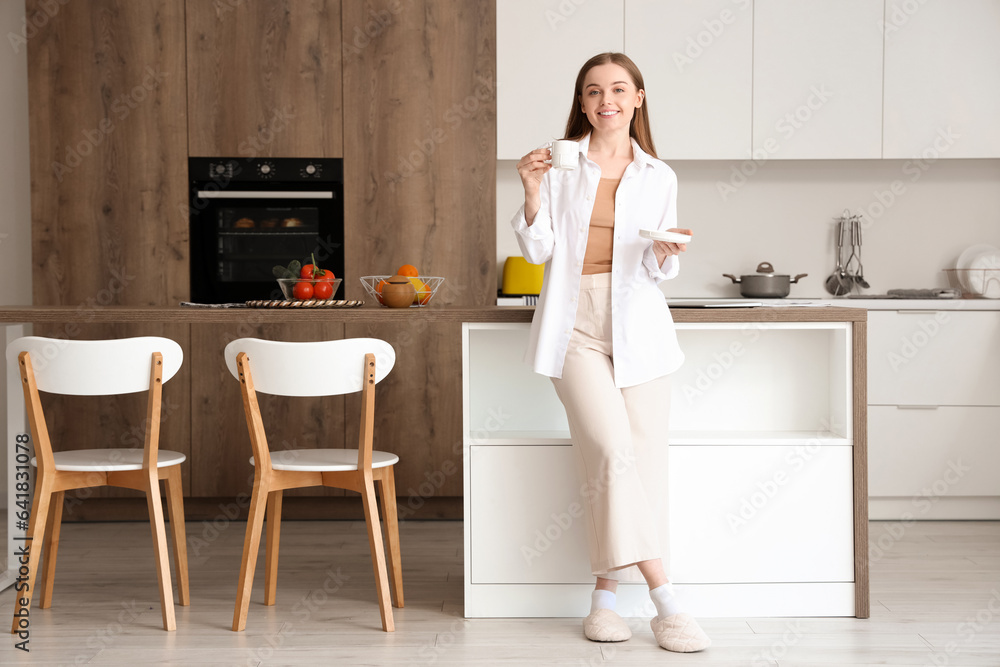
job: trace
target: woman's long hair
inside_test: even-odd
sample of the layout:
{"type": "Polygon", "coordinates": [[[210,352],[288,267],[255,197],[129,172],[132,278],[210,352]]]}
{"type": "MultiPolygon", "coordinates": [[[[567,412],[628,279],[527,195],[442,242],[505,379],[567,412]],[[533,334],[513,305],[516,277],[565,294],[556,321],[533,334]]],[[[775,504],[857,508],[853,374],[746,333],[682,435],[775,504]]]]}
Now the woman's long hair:
{"type": "MultiPolygon", "coordinates": [[[[576,81],[570,114],[566,125],[565,138],[577,142],[592,132],[593,127],[586,115],[581,109],[581,100],[585,76],[593,67],[610,63],[618,65],[625,69],[636,88],[644,90],[643,77],[635,63],[625,54],[614,52],[605,52],[590,58],[579,71],[576,81]]],[[[657,157],[650,128],[648,113],[648,96],[644,96],[643,106],[636,109],[630,124],[629,133],[636,141],[642,150],[653,157],[657,157]]]]}

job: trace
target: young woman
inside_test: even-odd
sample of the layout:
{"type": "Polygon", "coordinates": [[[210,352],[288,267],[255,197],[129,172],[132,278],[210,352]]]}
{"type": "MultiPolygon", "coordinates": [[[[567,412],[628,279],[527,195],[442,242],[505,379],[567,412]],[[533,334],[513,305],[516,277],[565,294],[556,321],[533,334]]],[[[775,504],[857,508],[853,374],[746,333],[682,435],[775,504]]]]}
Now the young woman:
{"type": "Polygon", "coordinates": [[[677,276],[682,245],[640,238],[639,229],[691,232],[675,228],[677,176],[656,155],[650,132],[642,75],[630,58],[621,53],[604,53],[587,60],[578,74],[565,138],[579,142],[580,152],[576,169],[551,171],[550,149],[537,149],[524,156],[517,165],[526,201],[511,222],[526,260],[545,265],[543,287],[533,319],[527,359],[536,372],[549,376],[565,408],[581,478],[592,570],[597,579],[590,613],[584,621],[585,636],[594,641],[624,641],[632,632],[614,609],[617,581],[630,579],[637,570],[647,583],[658,614],[650,623],[660,647],[686,653],[707,648],[711,641],[677,601],[662,565],[667,535],[658,535],[659,516],[666,516],[666,456],[671,374],[683,361],[669,310],[657,283],[677,276]]]}

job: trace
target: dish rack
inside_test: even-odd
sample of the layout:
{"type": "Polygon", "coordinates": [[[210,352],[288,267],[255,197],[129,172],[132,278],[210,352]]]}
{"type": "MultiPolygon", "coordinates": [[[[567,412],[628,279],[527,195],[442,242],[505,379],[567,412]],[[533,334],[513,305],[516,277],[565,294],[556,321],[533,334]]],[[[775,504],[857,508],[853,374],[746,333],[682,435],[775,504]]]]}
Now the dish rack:
{"type": "Polygon", "coordinates": [[[1000,268],[952,268],[944,270],[948,276],[950,286],[961,290],[963,298],[985,298],[1000,299],[1000,268]]]}

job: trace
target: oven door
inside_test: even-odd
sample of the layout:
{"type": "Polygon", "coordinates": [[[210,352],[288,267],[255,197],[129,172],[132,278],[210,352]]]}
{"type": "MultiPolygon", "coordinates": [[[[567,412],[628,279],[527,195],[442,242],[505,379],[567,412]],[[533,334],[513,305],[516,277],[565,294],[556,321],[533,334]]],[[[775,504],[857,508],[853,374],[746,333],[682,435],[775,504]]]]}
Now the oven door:
{"type": "MultiPolygon", "coordinates": [[[[192,300],[201,303],[239,302],[254,299],[283,299],[272,271],[275,265],[286,265],[293,260],[310,263],[312,256],[322,268],[331,269],[338,278],[344,278],[342,183],[326,183],[318,190],[270,190],[265,191],[202,189],[195,188],[192,194],[191,265],[192,300]]],[[[343,299],[344,283],[333,298],[343,299]]]]}

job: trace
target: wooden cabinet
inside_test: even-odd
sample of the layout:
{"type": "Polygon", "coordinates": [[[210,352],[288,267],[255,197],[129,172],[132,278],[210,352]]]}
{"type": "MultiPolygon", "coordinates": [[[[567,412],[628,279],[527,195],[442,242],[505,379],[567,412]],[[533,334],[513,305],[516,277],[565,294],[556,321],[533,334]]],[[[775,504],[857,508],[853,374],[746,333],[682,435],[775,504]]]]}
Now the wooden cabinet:
{"type": "Polygon", "coordinates": [[[186,11],[189,146],[191,156],[264,157],[343,157],[343,111],[341,75],[342,40],[340,0],[317,0],[234,3],[187,0],[186,11]]]}
{"type": "MultiPolygon", "coordinates": [[[[686,363],[672,375],[671,420],[655,465],[665,484],[645,486],[652,503],[660,507],[660,543],[669,554],[668,573],[678,586],[698,586],[694,614],[709,616],[867,615],[867,597],[865,512],[856,508],[855,492],[864,486],[864,408],[856,409],[855,375],[861,368],[850,322],[686,322],[676,324],[686,363]]],[[[464,324],[464,478],[467,617],[574,615],[592,587],[583,507],[590,487],[580,479],[564,413],[550,380],[531,372],[521,359],[530,332],[527,324],[464,324]]],[[[620,610],[640,609],[645,587],[626,583],[619,587],[620,610]]]]}
{"type": "Polygon", "coordinates": [[[795,0],[755,0],[753,31],[753,149],[769,159],[814,159],[881,158],[882,106],[882,35],[878,28],[883,6],[882,0],[825,0],[805,3],[795,0]]]}
{"type": "Polygon", "coordinates": [[[497,147],[496,158],[501,159],[517,159],[542,144],[564,136],[567,118],[575,98],[574,84],[580,67],[592,56],[604,51],[624,51],[624,0],[603,0],[599,2],[572,2],[564,0],[499,0],[496,4],[497,147]]]}
{"type": "Polygon", "coordinates": [[[992,0],[966,0],[944,3],[918,3],[907,0],[885,0],[884,158],[905,159],[920,158],[925,165],[939,158],[1000,158],[1000,75],[1000,41],[997,37],[1000,20],[1000,4],[992,0]]]}
{"type": "Polygon", "coordinates": [[[66,305],[93,308],[112,305],[172,305],[189,297],[186,143],[184,8],[182,0],[119,3],[108,0],[60,5],[58,11],[50,16],[45,2],[31,0],[26,15],[49,16],[28,44],[32,218],[33,304],[38,305],[66,305]]]}
{"type": "MultiPolygon", "coordinates": [[[[45,12],[46,2],[28,1],[26,14],[49,17],[28,43],[32,217],[32,284],[34,305],[78,307],[84,314],[110,305],[167,306],[188,298],[188,227],[186,167],[184,8],[182,0],[123,3],[103,1],[61,4],[57,13],[45,12]]],[[[53,445],[58,449],[141,446],[146,402],[142,396],[106,397],[69,397],[46,394],[44,403],[53,445]]],[[[187,364],[164,388],[161,447],[190,454],[190,406],[186,394],[191,372],[187,364]]],[[[36,325],[35,335],[86,339],[158,334],[172,338],[190,353],[187,325],[146,326],[85,324],[36,325]]],[[[109,488],[94,490],[84,489],[68,493],[67,518],[78,512],[76,498],[136,495],[136,492],[109,488]]],[[[185,489],[189,488],[191,467],[188,461],[182,467],[185,489]]]]}
{"type": "Polygon", "coordinates": [[[648,110],[658,155],[663,159],[746,159],[751,153],[751,113],[753,93],[753,6],[751,2],[736,3],[731,0],[701,0],[697,2],[663,2],[659,0],[628,0],[625,13],[625,43],[628,53],[643,73],[647,92],[648,110]]]}
{"type": "MultiPolygon", "coordinates": [[[[254,471],[249,462],[252,452],[245,418],[240,385],[228,370],[224,358],[225,345],[238,338],[247,337],[289,341],[332,340],[343,338],[344,323],[279,325],[263,324],[249,310],[247,320],[236,325],[200,324],[191,327],[191,357],[187,365],[196,370],[191,377],[191,454],[195,464],[191,478],[191,495],[196,497],[223,498],[249,494],[252,488],[254,471]]],[[[285,397],[258,394],[270,450],[346,447],[345,436],[344,405],[351,397],[340,396],[309,398],[285,397]]],[[[310,495],[345,495],[341,490],[312,487],[287,492],[289,496],[310,495]]]]}

